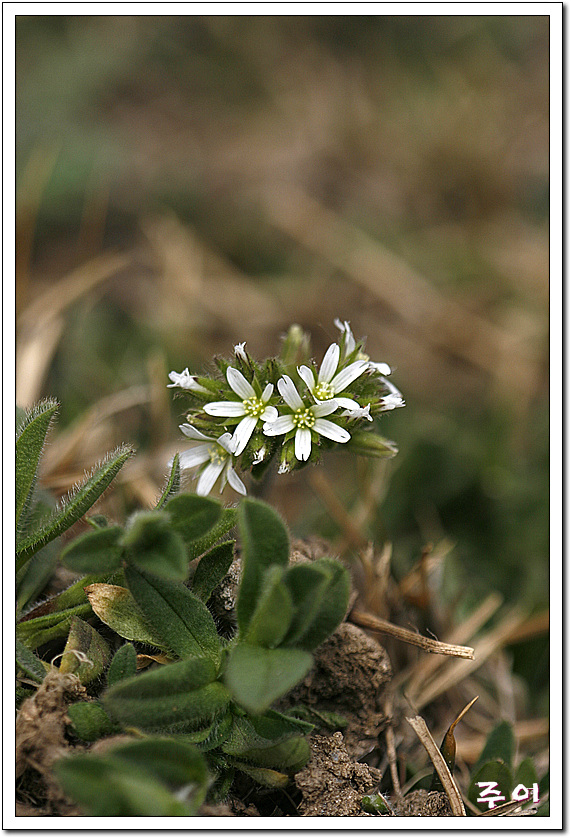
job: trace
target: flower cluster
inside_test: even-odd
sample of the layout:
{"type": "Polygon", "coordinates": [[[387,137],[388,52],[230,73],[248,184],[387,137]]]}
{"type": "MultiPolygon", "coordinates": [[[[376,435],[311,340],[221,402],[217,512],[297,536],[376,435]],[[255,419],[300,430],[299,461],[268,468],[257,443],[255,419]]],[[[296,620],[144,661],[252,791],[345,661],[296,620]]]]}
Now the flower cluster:
{"type": "Polygon", "coordinates": [[[220,477],[220,492],[227,483],[237,492],[246,495],[246,488],[235,468],[238,464],[242,471],[250,470],[258,479],[273,461],[279,461],[278,472],[283,473],[318,460],[322,450],[343,444],[364,455],[381,457],[394,456],[397,450],[395,445],[374,432],[370,424],[381,413],[404,405],[402,394],[387,378],[392,371],[388,364],[372,362],[364,352],[364,341],[357,342],[347,321],[335,320],[340,333],[339,340],[329,346],[319,367],[309,360],[309,340],[298,326],[292,326],[285,339],[281,355],[260,364],[252,359],[241,342],[234,347],[234,362],[215,358],[219,373],[216,377],[191,375],[187,367],[182,373],[170,372],[170,387],[175,387],[190,397],[191,405],[180,431],[198,444],[180,455],[181,470],[195,469],[198,495],[208,495],[220,477]]]}

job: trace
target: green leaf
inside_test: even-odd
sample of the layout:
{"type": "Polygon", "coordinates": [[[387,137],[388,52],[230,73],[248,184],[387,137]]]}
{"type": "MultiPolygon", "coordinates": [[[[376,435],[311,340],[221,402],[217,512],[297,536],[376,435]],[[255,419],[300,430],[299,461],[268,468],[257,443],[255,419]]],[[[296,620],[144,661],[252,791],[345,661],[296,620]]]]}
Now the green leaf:
{"type": "Polygon", "coordinates": [[[83,740],[89,742],[95,741],[105,736],[112,734],[116,729],[115,725],[99,702],[95,701],[89,702],[78,702],[70,705],[67,709],[67,714],[71,722],[71,728],[74,735],[83,740]]]}
{"type": "Polygon", "coordinates": [[[222,510],[219,520],[206,535],[200,538],[188,545],[188,549],[189,559],[192,560],[201,556],[219,541],[236,525],[237,515],[237,510],[234,508],[228,508],[222,510]]]}
{"type": "Polygon", "coordinates": [[[184,580],[188,574],[188,557],[182,538],[173,530],[168,515],[163,511],[142,511],[132,516],[122,539],[122,544],[127,552],[126,557],[128,562],[141,569],[169,579],[184,580]]]}
{"type": "Polygon", "coordinates": [[[162,579],[134,568],[127,568],[125,575],[129,588],[149,625],[167,648],[180,658],[203,656],[208,657],[218,666],[220,662],[221,652],[221,644],[213,618],[204,603],[180,582],[174,582],[162,579]]]}
{"type": "Polygon", "coordinates": [[[180,462],[180,457],[178,453],[176,453],[173,460],[171,471],[162,494],[154,509],[161,510],[170,498],[175,496],[180,490],[181,481],[180,462]]]}
{"type": "Polygon", "coordinates": [[[283,641],[283,645],[294,646],[299,638],[308,630],[317,614],[331,577],[330,571],[317,562],[301,563],[288,567],[284,575],[284,582],[288,589],[293,603],[294,612],[289,629],[283,641]]]}
{"type": "Polygon", "coordinates": [[[299,736],[266,748],[254,748],[240,755],[260,767],[277,769],[281,772],[292,775],[301,769],[308,762],[311,755],[309,742],[304,738],[299,736]]]}
{"type": "Polygon", "coordinates": [[[128,643],[120,647],[112,658],[107,674],[107,686],[111,687],[116,684],[125,679],[136,675],[137,659],[136,652],[132,644],[128,643]]]}
{"type": "Polygon", "coordinates": [[[98,678],[108,666],[111,656],[108,644],[94,628],[75,615],[71,620],[70,630],[60,666],[60,673],[74,673],[83,684],[88,684],[98,678]]]}
{"type": "Polygon", "coordinates": [[[111,482],[126,461],[133,455],[134,451],[131,447],[125,445],[109,456],[77,490],[70,496],[61,509],[40,529],[21,541],[16,550],[17,562],[16,567],[18,571],[31,556],[48,543],[63,533],[85,514],[90,507],[95,503],[111,482]]]}
{"type": "Polygon", "coordinates": [[[20,640],[16,637],[16,662],[19,668],[28,676],[38,683],[42,683],[46,674],[46,669],[40,659],[20,640]]]}
{"type": "Polygon", "coordinates": [[[282,714],[269,709],[263,716],[235,716],[228,737],[221,747],[222,751],[230,755],[239,756],[252,749],[272,747],[280,742],[309,733],[314,729],[314,725],[282,714]]]}
{"type": "Polygon", "coordinates": [[[531,788],[534,783],[538,783],[538,777],[532,757],[528,757],[521,762],[516,771],[514,781],[515,785],[523,784],[527,788],[531,788]]]}
{"type": "Polygon", "coordinates": [[[245,642],[255,645],[273,648],[280,644],[288,630],[294,610],[291,595],[283,582],[284,570],[279,566],[271,566],[265,572],[256,607],[243,638],[245,642]]]}
{"type": "Polygon", "coordinates": [[[220,518],[222,510],[221,504],[213,499],[186,493],[170,498],[165,505],[165,511],[169,514],[173,527],[183,540],[186,546],[202,538],[213,528],[220,518]]]}
{"type": "Polygon", "coordinates": [[[30,602],[35,601],[51,579],[57,563],[60,546],[60,540],[56,539],[38,552],[21,568],[16,577],[16,603],[18,612],[22,612],[30,602]]]}
{"type": "Polygon", "coordinates": [[[254,714],[264,713],[275,700],[287,692],[304,677],[312,666],[313,658],[308,652],[296,649],[268,649],[250,646],[246,644],[237,644],[230,652],[224,677],[225,682],[231,691],[236,701],[247,711],[254,714]]]}
{"type": "Polygon", "coordinates": [[[147,731],[158,731],[167,729],[171,732],[184,732],[197,729],[214,719],[226,709],[231,697],[227,689],[221,683],[214,681],[216,670],[211,660],[194,658],[168,665],[119,682],[107,691],[103,698],[104,705],[111,715],[125,726],[131,726],[147,731]]]}
{"type": "Polygon", "coordinates": [[[194,594],[200,598],[203,602],[207,602],[214,589],[224,578],[233,560],[234,550],[234,541],[227,541],[218,545],[213,548],[201,558],[196,568],[195,574],[192,581],[192,590],[194,594]]]}
{"type": "Polygon", "coordinates": [[[481,754],[472,770],[472,775],[485,763],[498,759],[502,760],[511,769],[513,761],[515,749],[515,739],[512,727],[507,721],[502,721],[492,730],[487,739],[481,754]]]}
{"type": "Polygon", "coordinates": [[[502,760],[496,760],[492,761],[488,761],[474,774],[469,787],[468,794],[468,798],[481,812],[489,809],[489,802],[477,802],[477,798],[482,796],[482,792],[490,800],[491,795],[486,794],[486,787],[477,786],[479,782],[489,782],[496,783],[504,800],[497,800],[494,805],[498,806],[510,802],[514,784],[512,773],[509,767],[502,760]]]}
{"type": "Polygon", "coordinates": [[[200,786],[204,795],[207,789],[208,775],[205,759],[192,745],[166,738],[151,737],[146,739],[130,742],[114,748],[112,752],[112,756],[134,766],[146,769],[169,787],[175,788],[192,784],[200,786]]]}
{"type": "Polygon", "coordinates": [[[236,611],[240,633],[245,634],[255,609],[266,569],[273,564],[287,566],[289,558],[289,538],[286,528],[278,514],[268,505],[258,500],[246,499],[240,505],[238,513],[238,524],[242,542],[242,576],[238,594],[236,611]]]}
{"type": "Polygon", "coordinates": [[[145,618],[129,590],[123,587],[101,583],[97,583],[92,585],[86,586],[85,590],[93,611],[98,618],[123,638],[129,640],[133,640],[155,646],[167,651],[167,646],[145,618]]]}
{"type": "Polygon", "coordinates": [[[24,510],[29,504],[34,487],[36,479],[39,462],[49,427],[58,408],[58,403],[54,400],[49,399],[40,403],[27,414],[19,427],[16,442],[15,472],[16,476],[15,502],[16,510],[16,526],[24,510]]]}
{"type": "Polygon", "coordinates": [[[307,628],[299,633],[295,640],[296,648],[311,650],[316,648],[334,631],[344,618],[348,605],[351,586],[349,572],[340,563],[332,559],[322,558],[313,563],[327,573],[329,577],[326,586],[318,600],[318,606],[312,614],[310,623],[307,628]]]}
{"type": "Polygon", "coordinates": [[[271,788],[285,788],[290,782],[288,775],[268,768],[259,768],[234,760],[231,762],[237,769],[248,776],[260,785],[271,788]]]}
{"type": "Polygon", "coordinates": [[[92,614],[91,606],[86,603],[63,610],[19,622],[16,627],[16,636],[30,649],[35,649],[53,640],[68,636],[72,619],[77,616],[87,618],[92,614]]]}
{"type": "Polygon", "coordinates": [[[104,528],[86,532],[79,536],[65,547],[61,554],[61,562],[70,569],[78,573],[91,574],[100,574],[112,572],[120,566],[122,551],[119,541],[123,533],[123,528],[119,526],[109,526],[104,528]]]}
{"type": "Polygon", "coordinates": [[[106,817],[129,817],[188,816],[192,814],[191,809],[181,802],[145,768],[127,762],[110,756],[95,756],[81,754],[60,760],[54,764],[53,770],[66,795],[76,801],[88,815],[106,817]]]}

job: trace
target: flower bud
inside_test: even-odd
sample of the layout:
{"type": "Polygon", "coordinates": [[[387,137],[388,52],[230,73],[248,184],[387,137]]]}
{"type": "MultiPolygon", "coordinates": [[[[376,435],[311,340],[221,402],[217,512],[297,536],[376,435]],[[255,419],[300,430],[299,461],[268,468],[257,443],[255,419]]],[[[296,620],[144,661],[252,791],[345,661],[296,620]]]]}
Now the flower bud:
{"type": "Polygon", "coordinates": [[[383,458],[393,458],[398,452],[398,447],[394,442],[374,433],[365,431],[356,431],[352,435],[347,447],[364,456],[383,458]]]}

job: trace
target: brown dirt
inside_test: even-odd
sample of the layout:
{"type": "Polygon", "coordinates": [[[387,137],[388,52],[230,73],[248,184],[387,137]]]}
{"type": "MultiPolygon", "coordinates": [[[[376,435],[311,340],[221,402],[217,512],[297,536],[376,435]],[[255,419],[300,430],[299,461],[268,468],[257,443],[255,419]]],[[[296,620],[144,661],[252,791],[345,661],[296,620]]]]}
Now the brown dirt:
{"type": "Polygon", "coordinates": [[[370,791],[380,782],[382,775],[379,770],[362,763],[354,762],[348,753],[341,732],[336,732],[329,736],[313,735],[311,739],[312,756],[306,767],[296,775],[295,782],[303,797],[300,807],[300,814],[305,817],[326,816],[372,816],[362,811],[361,802],[363,795],[370,791]]]}
{"type": "Polygon", "coordinates": [[[34,695],[23,702],[16,721],[16,778],[22,778],[20,815],[31,815],[30,803],[39,804],[39,814],[77,815],[79,811],[63,795],[52,774],[53,763],[71,749],[65,737],[65,730],[68,723],[67,708],[71,701],[87,697],[87,691],[74,674],[62,674],[56,669],[51,669],[34,695]]]}
{"type": "Polygon", "coordinates": [[[448,798],[446,794],[442,792],[429,792],[425,790],[417,790],[412,792],[402,800],[392,803],[396,816],[433,817],[452,817],[452,812],[448,798]]]}

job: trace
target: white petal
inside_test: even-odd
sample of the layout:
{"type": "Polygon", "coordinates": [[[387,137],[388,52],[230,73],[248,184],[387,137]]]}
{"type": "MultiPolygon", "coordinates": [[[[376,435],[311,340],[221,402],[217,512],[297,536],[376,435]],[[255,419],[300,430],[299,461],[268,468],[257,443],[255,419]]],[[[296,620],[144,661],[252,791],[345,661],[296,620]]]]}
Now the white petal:
{"type": "Polygon", "coordinates": [[[331,399],[319,403],[312,406],[312,411],[315,417],[320,417],[325,416],[330,414],[337,410],[339,405],[336,399],[331,399]]]}
{"type": "Polygon", "coordinates": [[[185,451],[180,454],[180,468],[183,470],[195,467],[209,460],[210,456],[210,446],[204,444],[185,451]]]}
{"type": "Polygon", "coordinates": [[[313,372],[310,368],[305,365],[303,365],[297,368],[298,373],[311,392],[315,388],[316,384],[316,380],[313,372]]]}
{"type": "Polygon", "coordinates": [[[306,461],[309,457],[311,452],[311,432],[307,429],[298,428],[295,437],[295,455],[298,460],[306,461]]]}
{"type": "Polygon", "coordinates": [[[359,407],[346,410],[340,415],[348,417],[352,419],[360,419],[365,418],[369,421],[373,422],[373,418],[370,414],[370,404],[368,404],[363,408],[359,407]]]}
{"type": "Polygon", "coordinates": [[[242,402],[211,402],[204,405],[203,410],[208,414],[213,416],[230,417],[243,416],[246,412],[246,411],[242,402]]]}
{"type": "Polygon", "coordinates": [[[392,371],[390,366],[387,364],[382,362],[376,363],[378,362],[369,362],[369,369],[375,372],[379,373],[384,376],[390,375],[392,371]]]}
{"type": "Polygon", "coordinates": [[[239,493],[245,495],[248,493],[244,484],[238,476],[235,470],[229,465],[226,472],[227,481],[232,488],[239,493]]]}
{"type": "Polygon", "coordinates": [[[213,487],[217,479],[224,467],[224,462],[217,461],[209,463],[202,472],[197,483],[196,492],[199,495],[205,496],[209,494],[213,487]]]}
{"type": "Polygon", "coordinates": [[[386,378],[381,376],[381,380],[392,395],[401,396],[402,398],[402,394],[395,385],[386,378]]]}
{"type": "Polygon", "coordinates": [[[216,441],[230,454],[234,454],[234,443],[232,435],[228,431],[219,437],[216,441]]]}
{"type": "Polygon", "coordinates": [[[184,435],[192,439],[201,440],[212,440],[212,438],[207,436],[203,433],[189,424],[186,423],[179,426],[179,430],[180,429],[184,435]]]}
{"type": "Polygon", "coordinates": [[[360,404],[356,401],[352,399],[344,397],[337,397],[336,395],[335,400],[340,408],[345,408],[351,411],[359,410],[361,408],[360,404]]]}
{"type": "Polygon", "coordinates": [[[356,361],[343,369],[335,376],[331,382],[331,384],[336,392],[341,392],[352,382],[367,370],[368,366],[368,362],[364,361],[356,361]]]}
{"type": "Polygon", "coordinates": [[[279,417],[274,421],[265,423],[263,427],[263,432],[265,435],[274,436],[285,434],[293,429],[295,426],[291,415],[284,415],[279,417]]]}
{"type": "Polygon", "coordinates": [[[197,392],[208,393],[209,391],[196,382],[196,377],[190,374],[187,367],[181,374],[174,371],[169,372],[169,378],[173,383],[167,385],[167,387],[179,387],[197,392]]]}
{"type": "Polygon", "coordinates": [[[229,384],[233,391],[243,399],[247,399],[256,395],[254,389],[241,372],[235,368],[229,367],[227,369],[226,376],[229,384]]]}
{"type": "Polygon", "coordinates": [[[234,453],[237,456],[241,454],[249,441],[257,423],[257,418],[253,416],[246,416],[238,425],[235,430],[232,439],[233,439],[234,453]]]}
{"type": "Polygon", "coordinates": [[[318,382],[325,382],[329,383],[333,377],[338,366],[340,353],[340,348],[338,344],[335,343],[330,345],[324,357],[319,371],[318,378],[318,382]]]}
{"type": "Polygon", "coordinates": [[[236,356],[240,358],[244,361],[248,361],[244,346],[245,348],[245,342],[242,342],[234,346],[234,351],[236,356]]]}
{"type": "Polygon", "coordinates": [[[305,406],[292,380],[289,376],[285,375],[278,380],[278,389],[282,397],[288,406],[293,410],[297,410],[305,406]]]}
{"type": "Polygon", "coordinates": [[[313,427],[316,432],[336,442],[343,443],[347,442],[350,438],[350,434],[344,429],[332,422],[324,419],[317,419],[313,427]]]}
{"type": "Polygon", "coordinates": [[[261,420],[265,422],[272,422],[278,419],[278,410],[273,406],[268,406],[260,416],[261,420]]]}
{"type": "Polygon", "coordinates": [[[381,399],[382,410],[386,411],[405,406],[405,403],[403,399],[400,395],[392,394],[386,396],[381,399]]]}
{"type": "Polygon", "coordinates": [[[264,403],[268,401],[271,397],[273,393],[274,388],[274,384],[268,383],[264,389],[262,395],[261,399],[264,403]]]}

